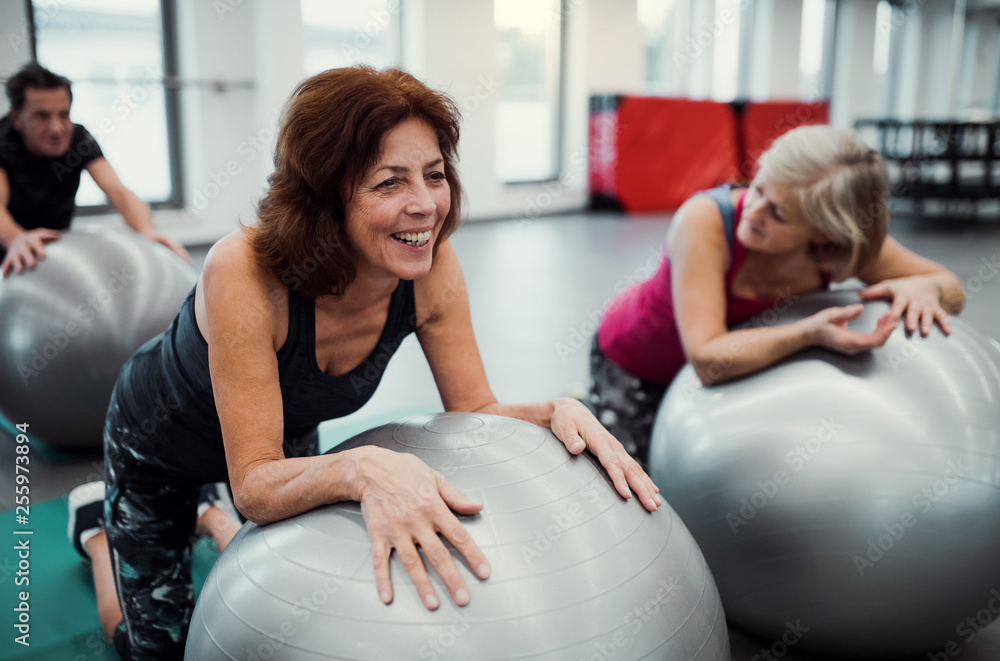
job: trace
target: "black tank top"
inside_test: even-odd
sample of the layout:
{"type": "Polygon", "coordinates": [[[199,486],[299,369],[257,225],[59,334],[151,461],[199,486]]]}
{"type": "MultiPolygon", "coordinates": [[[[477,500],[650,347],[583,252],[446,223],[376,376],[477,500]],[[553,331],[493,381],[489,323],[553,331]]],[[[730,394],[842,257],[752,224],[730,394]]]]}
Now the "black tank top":
{"type": "MultiPolygon", "coordinates": [[[[137,459],[167,468],[190,468],[202,461],[225,470],[221,425],[216,410],[208,363],[208,345],[197,326],[194,303],[196,290],[192,289],[169,328],[142,346],[123,367],[112,397],[106,433],[124,433],[135,437],[133,446],[137,459]]],[[[315,302],[292,289],[289,296],[289,326],[286,341],[277,353],[285,438],[297,437],[312,431],[320,422],[354,413],[369,400],[379,383],[389,361],[407,335],[417,328],[413,281],[401,280],[392,295],[386,322],[375,349],[361,364],[343,375],[329,376],[320,369],[316,361],[315,302]]],[[[261,317],[247,310],[248,325],[261,317]]]]}

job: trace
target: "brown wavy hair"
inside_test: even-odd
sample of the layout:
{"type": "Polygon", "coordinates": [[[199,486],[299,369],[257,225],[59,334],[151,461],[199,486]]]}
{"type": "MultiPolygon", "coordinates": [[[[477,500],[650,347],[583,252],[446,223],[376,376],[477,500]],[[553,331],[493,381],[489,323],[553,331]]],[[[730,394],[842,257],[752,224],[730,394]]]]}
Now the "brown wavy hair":
{"type": "Polygon", "coordinates": [[[327,70],[298,84],[285,106],[277,138],[273,173],[268,177],[269,189],[258,205],[258,222],[244,227],[259,265],[290,287],[312,298],[327,294],[341,295],[356,276],[358,257],[344,234],[345,208],[366,174],[380,159],[383,137],[407,118],[420,118],[433,127],[444,162],[444,173],[450,188],[451,205],[433,250],[457,228],[461,215],[461,186],[454,166],[457,156],[460,115],[456,105],[446,94],[435,91],[400,69],[379,70],[366,66],[327,70]]]}

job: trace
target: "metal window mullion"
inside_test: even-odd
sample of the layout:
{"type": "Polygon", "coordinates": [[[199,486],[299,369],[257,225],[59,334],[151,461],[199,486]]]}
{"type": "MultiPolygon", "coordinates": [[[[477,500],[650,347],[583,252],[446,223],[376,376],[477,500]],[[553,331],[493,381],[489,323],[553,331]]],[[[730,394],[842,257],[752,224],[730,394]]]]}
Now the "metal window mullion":
{"type": "MultiPolygon", "coordinates": [[[[167,201],[170,207],[179,208],[183,206],[184,195],[182,157],[182,129],[180,119],[180,90],[178,86],[164,84],[164,92],[171,193],[167,201]]],[[[176,5],[174,0],[160,0],[161,14],[165,80],[176,80],[179,75],[178,64],[176,20],[176,5]]]]}

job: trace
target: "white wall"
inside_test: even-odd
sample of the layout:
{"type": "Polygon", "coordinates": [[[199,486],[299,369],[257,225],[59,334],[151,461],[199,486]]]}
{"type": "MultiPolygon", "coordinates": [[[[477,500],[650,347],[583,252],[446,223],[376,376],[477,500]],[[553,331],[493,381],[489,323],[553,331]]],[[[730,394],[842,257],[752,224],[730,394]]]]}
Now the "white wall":
{"type": "MultiPolygon", "coordinates": [[[[0,78],[4,81],[31,60],[31,52],[25,3],[21,0],[7,0],[0,3],[0,21],[2,40],[0,44],[0,78]]],[[[5,93],[0,93],[0,114],[6,115],[9,110],[9,103],[5,93]]]]}
{"type": "Polygon", "coordinates": [[[271,161],[269,153],[257,146],[257,136],[265,125],[259,118],[260,98],[254,40],[246,38],[254,29],[254,0],[247,0],[230,11],[219,11],[220,5],[189,0],[178,2],[178,44],[180,77],[187,82],[181,93],[185,207],[181,212],[160,211],[156,213],[157,224],[187,242],[211,242],[235,228],[238,218],[252,219],[252,204],[264,186],[260,164],[271,161]],[[216,80],[226,87],[219,92],[208,84],[216,80]]]}
{"type": "Polygon", "coordinates": [[[643,87],[644,65],[642,47],[643,34],[638,21],[636,0],[569,0],[572,16],[579,15],[586,19],[586,67],[589,91],[593,93],[639,93],[643,87]]]}

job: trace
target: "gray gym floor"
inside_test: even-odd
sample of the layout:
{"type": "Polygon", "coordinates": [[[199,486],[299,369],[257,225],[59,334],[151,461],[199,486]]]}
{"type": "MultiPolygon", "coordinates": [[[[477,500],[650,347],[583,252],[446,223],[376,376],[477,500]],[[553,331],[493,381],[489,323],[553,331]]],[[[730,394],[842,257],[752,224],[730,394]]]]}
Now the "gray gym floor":
{"type": "MultiPolygon", "coordinates": [[[[523,402],[583,392],[587,383],[589,342],[602,308],[616,291],[650,275],[656,266],[669,215],[653,215],[625,218],[620,214],[595,212],[519,221],[496,221],[467,224],[453,238],[468,282],[474,326],[490,383],[501,402],[523,402]]],[[[959,276],[971,294],[961,319],[988,335],[1000,337],[1000,276],[990,266],[1000,259],[1000,223],[985,221],[977,224],[917,223],[896,220],[891,232],[902,244],[949,267],[959,276]]],[[[384,417],[441,409],[432,378],[415,339],[411,337],[394,357],[374,398],[352,418],[384,417]]],[[[103,472],[100,457],[70,464],[50,465],[32,461],[32,498],[35,503],[62,495],[80,483],[99,478],[103,472]]],[[[961,661],[986,661],[1000,658],[1000,626],[993,624],[966,645],[959,636],[961,661]]],[[[733,660],[747,661],[765,658],[774,641],[759,641],[732,630],[733,660]]],[[[0,474],[0,509],[13,507],[13,472],[0,474]]],[[[0,433],[0,463],[13,466],[13,440],[0,433]]],[[[771,651],[772,657],[796,661],[818,658],[799,654],[793,648],[782,656],[771,651]]],[[[335,437],[351,420],[325,424],[324,434],[335,437]]],[[[200,265],[207,248],[192,251],[200,265]]]]}

